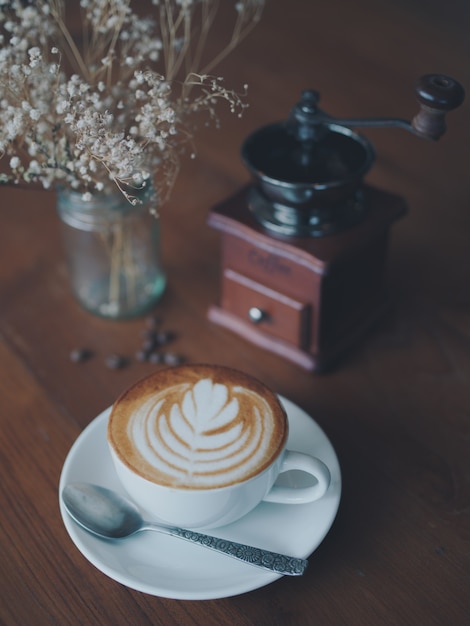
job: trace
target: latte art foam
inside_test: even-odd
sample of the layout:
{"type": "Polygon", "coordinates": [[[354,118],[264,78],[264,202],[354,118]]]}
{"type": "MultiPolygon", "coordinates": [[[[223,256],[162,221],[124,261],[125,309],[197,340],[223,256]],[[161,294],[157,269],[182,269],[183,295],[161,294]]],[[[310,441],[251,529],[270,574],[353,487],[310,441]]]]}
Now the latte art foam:
{"type": "Polygon", "coordinates": [[[116,403],[110,423],[110,439],[118,453],[130,466],[147,479],[160,484],[182,488],[215,488],[242,481],[258,473],[268,466],[286,439],[286,426],[284,412],[274,395],[258,383],[247,384],[248,379],[240,373],[216,367],[215,376],[211,376],[210,366],[204,366],[201,377],[194,377],[194,367],[186,369],[192,374],[190,380],[179,380],[150,392],[147,383],[145,397],[139,402],[134,401],[126,408],[127,417],[125,426],[122,418],[125,396],[116,403]],[[223,383],[214,379],[226,377],[223,383]]]}

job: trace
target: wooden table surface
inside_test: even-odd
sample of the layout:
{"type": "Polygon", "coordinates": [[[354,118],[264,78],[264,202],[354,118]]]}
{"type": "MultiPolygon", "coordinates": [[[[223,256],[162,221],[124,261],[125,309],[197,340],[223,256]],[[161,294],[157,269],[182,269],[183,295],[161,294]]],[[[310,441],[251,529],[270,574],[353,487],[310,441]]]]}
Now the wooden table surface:
{"type": "Polygon", "coordinates": [[[209,322],[206,313],[219,294],[220,234],[206,225],[209,207],[229,196],[250,179],[238,152],[243,138],[262,125],[284,119],[304,88],[321,91],[321,106],[334,116],[391,116],[409,119],[417,112],[413,85],[420,74],[438,72],[452,75],[469,87],[470,5],[467,0],[289,0],[270,0],[257,30],[218,68],[228,86],[249,85],[249,108],[242,119],[222,114],[222,129],[203,129],[198,136],[198,158],[183,167],[169,205],[162,212],[162,246],[169,287],[154,312],[176,336],[172,349],[185,355],[188,362],[211,362],[234,366],[255,375],[308,412],[329,436],[341,463],[344,490],[337,518],[326,538],[310,558],[309,569],[303,578],[285,578],[245,594],[217,600],[181,601],[157,597],[129,589],[101,573],[82,556],[68,536],[59,512],[58,485],[63,462],[78,434],[132,382],[158,367],[133,361],[129,367],[114,372],[103,364],[109,353],[135,354],[146,319],[118,322],[101,320],[81,310],[70,295],[53,193],[4,188],[0,192],[0,624],[264,625],[423,625],[459,626],[470,623],[469,579],[470,433],[470,179],[469,168],[470,120],[468,103],[449,115],[447,135],[433,144],[396,129],[362,131],[374,143],[378,156],[367,182],[405,197],[411,212],[393,226],[388,265],[393,308],[335,370],[322,376],[309,373],[209,322]],[[80,366],[69,361],[69,352],[80,345],[94,348],[96,355],[80,366]]]}

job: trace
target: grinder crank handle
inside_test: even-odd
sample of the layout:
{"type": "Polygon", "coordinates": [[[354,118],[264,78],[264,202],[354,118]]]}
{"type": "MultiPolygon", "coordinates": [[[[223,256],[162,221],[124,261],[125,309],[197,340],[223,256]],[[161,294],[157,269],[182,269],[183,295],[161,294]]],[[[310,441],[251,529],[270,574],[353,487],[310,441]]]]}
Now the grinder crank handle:
{"type": "Polygon", "coordinates": [[[357,127],[379,128],[396,127],[409,131],[420,137],[435,140],[439,139],[446,132],[445,114],[463,104],[465,97],[465,91],[462,85],[450,76],[437,74],[428,74],[420,77],[416,84],[416,94],[421,108],[411,122],[403,119],[389,117],[379,118],[335,118],[326,114],[317,107],[319,93],[312,90],[303,91],[301,102],[293,110],[294,116],[298,122],[300,138],[308,137],[310,127],[327,123],[332,123],[352,128],[357,127]]]}
{"type": "Polygon", "coordinates": [[[433,140],[437,140],[445,133],[446,129],[445,117],[446,113],[460,106],[463,102],[465,98],[465,92],[463,86],[451,77],[445,75],[433,74],[429,74],[421,76],[416,85],[416,92],[420,106],[420,110],[411,122],[411,126],[418,135],[433,140]]]}

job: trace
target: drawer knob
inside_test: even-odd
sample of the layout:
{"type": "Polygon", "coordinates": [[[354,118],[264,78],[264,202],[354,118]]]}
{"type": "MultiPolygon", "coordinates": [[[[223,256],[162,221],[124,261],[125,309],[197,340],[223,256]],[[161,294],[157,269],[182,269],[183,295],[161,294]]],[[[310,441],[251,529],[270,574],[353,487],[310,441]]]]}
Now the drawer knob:
{"type": "Polygon", "coordinates": [[[253,323],[258,324],[262,322],[263,320],[267,319],[268,315],[267,313],[258,307],[252,307],[249,309],[248,316],[249,318],[253,323]]]}

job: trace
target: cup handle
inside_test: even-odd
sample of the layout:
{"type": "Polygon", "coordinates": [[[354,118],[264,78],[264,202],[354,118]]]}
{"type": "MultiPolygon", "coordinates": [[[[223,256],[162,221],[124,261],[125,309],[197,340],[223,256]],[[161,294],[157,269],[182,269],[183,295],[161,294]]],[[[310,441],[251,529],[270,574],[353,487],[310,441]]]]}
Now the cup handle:
{"type": "Polygon", "coordinates": [[[300,452],[286,451],[283,458],[279,474],[292,470],[298,470],[312,475],[317,481],[314,485],[299,488],[279,485],[275,484],[262,500],[267,502],[300,504],[312,502],[322,497],[326,492],[329,486],[331,478],[328,467],[319,459],[300,452]]]}

